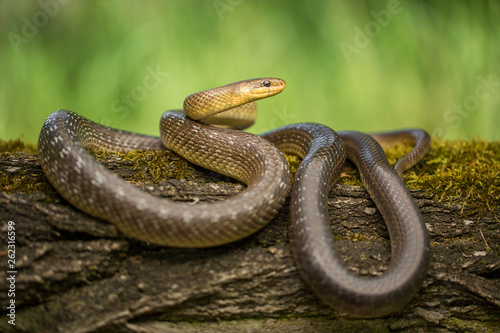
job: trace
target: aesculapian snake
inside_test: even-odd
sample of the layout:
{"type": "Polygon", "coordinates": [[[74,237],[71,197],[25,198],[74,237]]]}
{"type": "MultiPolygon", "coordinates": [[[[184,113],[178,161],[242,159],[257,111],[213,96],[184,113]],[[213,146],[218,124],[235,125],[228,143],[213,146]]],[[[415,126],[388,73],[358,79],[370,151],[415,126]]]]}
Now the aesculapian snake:
{"type": "MultiPolygon", "coordinates": [[[[290,236],[292,251],[302,276],[315,292],[331,306],[355,316],[372,317],[384,315],[397,310],[416,294],[421,286],[429,264],[429,242],[422,216],[401,178],[389,164],[380,145],[371,136],[356,132],[335,132],[326,126],[308,123],[285,126],[259,136],[235,130],[211,126],[201,122],[208,122],[226,126],[235,121],[238,128],[248,127],[255,112],[253,101],[278,94],[286,85],[282,79],[264,78],[242,81],[187,96],[184,105],[185,114],[167,111],[162,115],[160,127],[162,139],[118,130],[97,124],[75,113],[64,110],[56,111],[47,118],[39,137],[39,156],[44,173],[59,193],[74,206],[87,213],[111,222],[127,235],[151,243],[176,247],[209,247],[235,241],[255,232],[269,222],[282,206],[289,191],[290,175],[286,160],[280,152],[297,154],[303,159],[293,182],[290,210],[290,236]],[[169,149],[194,163],[237,179],[247,184],[247,190],[222,202],[191,204],[169,201],[154,197],[127,183],[95,161],[87,152],[88,148],[107,151],[152,150],[169,149]],[[342,169],[346,155],[359,169],[365,187],[383,215],[390,234],[392,258],[388,269],[382,276],[366,278],[355,275],[346,268],[335,248],[330,229],[327,203],[328,195],[342,169]]],[[[429,150],[430,138],[422,129],[397,132],[396,138],[408,138],[415,142],[415,149],[401,160],[397,167],[399,173],[415,164],[429,150]]],[[[395,136],[384,135],[374,136],[381,141],[395,136]]]]}

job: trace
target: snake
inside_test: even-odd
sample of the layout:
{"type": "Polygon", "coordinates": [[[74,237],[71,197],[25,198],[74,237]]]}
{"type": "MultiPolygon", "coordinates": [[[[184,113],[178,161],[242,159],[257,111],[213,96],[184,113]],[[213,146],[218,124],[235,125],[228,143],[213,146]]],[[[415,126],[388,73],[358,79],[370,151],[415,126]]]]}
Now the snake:
{"type": "Polygon", "coordinates": [[[51,114],[42,126],[38,143],[39,160],[46,177],[61,196],[79,210],[112,223],[127,236],[146,242],[169,247],[198,248],[218,246],[244,238],[265,226],[280,211],[290,191],[289,235],[292,254],[302,278],[323,301],[342,313],[357,317],[380,317],[401,309],[419,290],[427,273],[430,260],[429,241],[424,221],[414,200],[401,178],[402,171],[414,165],[429,151],[430,138],[426,131],[418,129],[372,135],[352,131],[336,132],[323,124],[303,123],[284,126],[258,136],[228,127],[245,128],[254,121],[256,113],[255,101],[279,94],[286,86],[285,81],[277,78],[259,78],[241,81],[189,95],[184,101],[183,110],[164,112],[160,121],[160,137],[144,135],[103,126],[69,110],[59,110],[51,114]],[[236,179],[247,185],[244,191],[223,201],[196,203],[176,202],[155,197],[128,183],[95,161],[88,150],[112,151],[161,150],[172,150],[190,162],[236,179]],[[363,277],[355,274],[346,267],[333,241],[330,225],[328,198],[347,158],[358,167],[364,185],[384,218],[391,241],[391,259],[387,270],[379,277],[363,277]],[[380,144],[408,139],[415,148],[399,161],[395,170],[388,161],[380,144]],[[288,163],[282,153],[297,154],[302,160],[291,185],[288,163]]]}

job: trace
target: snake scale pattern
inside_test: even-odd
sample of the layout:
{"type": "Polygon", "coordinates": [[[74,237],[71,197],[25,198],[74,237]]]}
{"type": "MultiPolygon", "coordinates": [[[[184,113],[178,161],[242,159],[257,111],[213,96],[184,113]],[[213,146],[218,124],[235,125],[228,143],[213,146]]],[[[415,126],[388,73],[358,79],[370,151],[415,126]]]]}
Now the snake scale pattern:
{"type": "Polygon", "coordinates": [[[126,235],[146,242],[173,247],[211,247],[232,242],[252,234],[268,223],[278,212],[289,192],[290,174],[286,160],[281,152],[296,154],[303,159],[292,186],[289,235],[293,254],[302,276],[319,297],[338,310],[354,316],[367,317],[382,316],[398,310],[418,292],[426,275],[430,260],[428,236],[422,216],[400,176],[403,170],[413,166],[430,148],[430,138],[425,131],[415,129],[371,136],[357,132],[335,132],[324,125],[308,123],[285,126],[259,136],[224,127],[232,125],[238,129],[249,127],[256,113],[254,101],[279,94],[287,84],[281,79],[263,78],[237,82],[188,96],[184,103],[184,113],[167,111],[162,116],[160,124],[161,139],[102,126],[70,111],[60,110],[50,115],[42,127],[38,142],[40,162],[49,181],[68,202],[82,211],[113,223],[126,235]],[[86,149],[110,151],[153,150],[170,149],[193,163],[234,178],[246,184],[248,189],[222,202],[191,204],[169,201],[154,197],[127,183],[94,160],[86,149]],[[368,278],[355,275],[346,268],[332,241],[328,211],[328,195],[340,173],[346,158],[354,162],[360,171],[364,185],[384,217],[391,239],[391,262],[383,276],[368,278]],[[395,170],[389,164],[380,145],[375,140],[383,142],[405,139],[414,141],[415,149],[398,163],[395,170]]]}

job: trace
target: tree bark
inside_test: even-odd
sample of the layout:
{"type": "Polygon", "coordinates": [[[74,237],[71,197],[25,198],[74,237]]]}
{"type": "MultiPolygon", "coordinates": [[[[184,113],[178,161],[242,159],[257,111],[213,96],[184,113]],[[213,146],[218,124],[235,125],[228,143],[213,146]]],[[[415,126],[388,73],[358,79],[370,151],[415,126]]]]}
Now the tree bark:
{"type": "MultiPolygon", "coordinates": [[[[178,249],[155,246],[124,237],[114,226],[74,209],[48,185],[45,190],[32,193],[0,191],[1,242],[7,244],[8,221],[15,222],[15,326],[9,324],[6,307],[12,299],[7,292],[11,287],[8,268],[0,270],[2,317],[0,331],[5,332],[265,332],[395,331],[428,332],[500,331],[500,241],[499,222],[492,216],[468,216],[459,204],[440,203],[421,191],[411,191],[424,217],[431,239],[432,263],[423,287],[416,297],[400,311],[384,318],[372,319],[355,319],[337,312],[321,302],[300,278],[289,249],[287,232],[288,202],[266,227],[246,239],[224,246],[207,249],[178,249]]],[[[348,266],[356,273],[367,276],[381,275],[387,267],[390,257],[390,242],[383,220],[363,187],[337,185],[329,199],[331,226],[337,244],[348,266]]],[[[147,191],[167,199],[198,202],[220,200],[244,190],[244,186],[225,177],[194,167],[195,172],[193,180],[168,180],[140,185],[147,191]]],[[[33,181],[45,181],[36,156],[16,153],[0,155],[0,172],[7,176],[32,177],[33,181]]],[[[118,160],[110,159],[103,163],[121,175],[130,174],[130,167],[118,160]]],[[[7,252],[0,256],[7,263],[7,252]]]]}

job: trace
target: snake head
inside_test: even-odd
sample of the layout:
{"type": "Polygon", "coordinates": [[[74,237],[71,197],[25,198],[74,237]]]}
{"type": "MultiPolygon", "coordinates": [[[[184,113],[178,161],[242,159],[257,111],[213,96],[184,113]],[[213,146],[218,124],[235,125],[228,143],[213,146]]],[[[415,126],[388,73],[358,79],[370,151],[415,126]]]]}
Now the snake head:
{"type": "Polygon", "coordinates": [[[236,82],[223,86],[203,91],[189,95],[184,102],[184,111],[191,119],[200,120],[260,99],[273,96],[279,93],[285,88],[286,84],[284,80],[276,78],[259,78],[236,82]]]}
{"type": "Polygon", "coordinates": [[[251,79],[246,81],[242,81],[241,88],[245,89],[239,92],[243,92],[250,96],[252,100],[256,100],[268,97],[273,96],[279,93],[286,87],[286,83],[284,80],[276,78],[259,78],[255,79],[251,79]]]}

